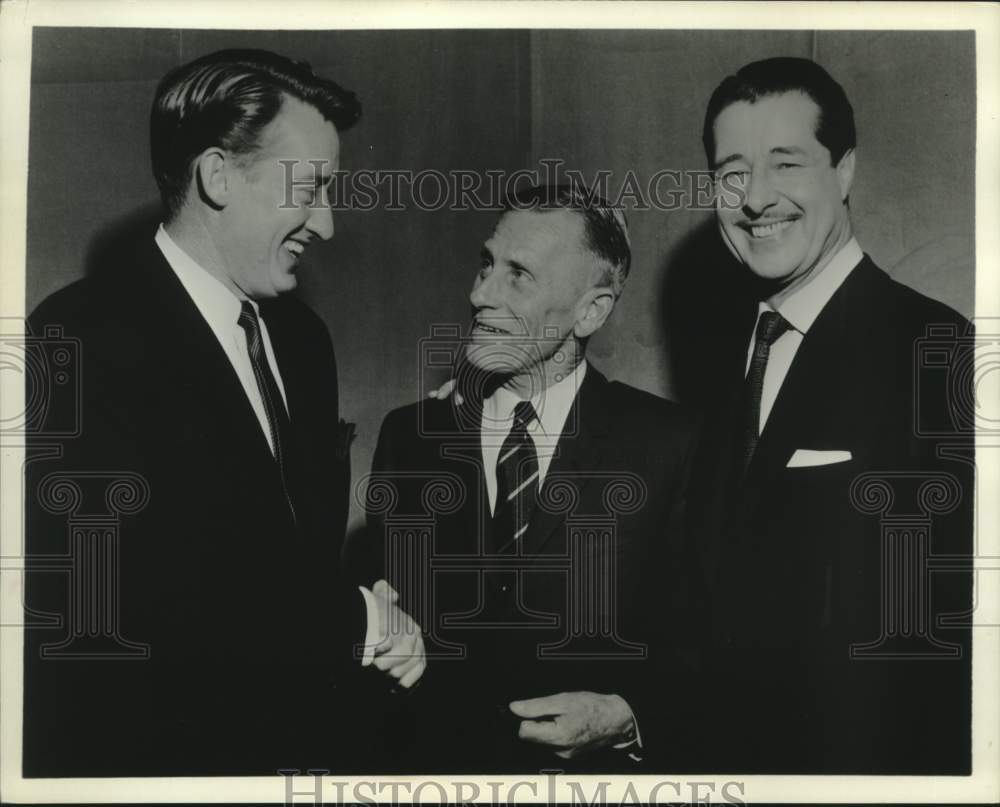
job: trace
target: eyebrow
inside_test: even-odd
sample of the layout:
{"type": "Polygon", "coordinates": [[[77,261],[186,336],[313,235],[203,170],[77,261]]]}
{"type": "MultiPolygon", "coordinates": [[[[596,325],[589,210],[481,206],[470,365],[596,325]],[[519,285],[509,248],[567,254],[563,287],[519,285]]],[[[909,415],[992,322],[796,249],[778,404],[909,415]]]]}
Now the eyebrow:
{"type": "MultiPolygon", "coordinates": [[[[480,252],[480,256],[481,260],[489,261],[492,265],[496,263],[495,257],[489,248],[483,245],[480,252]]],[[[506,263],[512,268],[529,274],[533,274],[529,268],[521,262],[517,260],[507,260],[506,263]]]]}
{"type": "MultiPolygon", "coordinates": [[[[793,146],[778,146],[771,149],[769,153],[772,154],[799,156],[806,157],[806,153],[803,149],[793,146]]],[[[746,159],[741,153],[733,153],[715,162],[712,170],[716,170],[729,163],[746,159]]]]}
{"type": "Polygon", "coordinates": [[[734,153],[714,162],[713,167],[712,165],[714,171],[726,164],[744,159],[743,155],[738,153],[734,153]]]}
{"type": "Polygon", "coordinates": [[[785,147],[776,147],[771,150],[770,154],[777,154],[799,156],[805,156],[806,152],[802,148],[791,146],[785,147]]]}

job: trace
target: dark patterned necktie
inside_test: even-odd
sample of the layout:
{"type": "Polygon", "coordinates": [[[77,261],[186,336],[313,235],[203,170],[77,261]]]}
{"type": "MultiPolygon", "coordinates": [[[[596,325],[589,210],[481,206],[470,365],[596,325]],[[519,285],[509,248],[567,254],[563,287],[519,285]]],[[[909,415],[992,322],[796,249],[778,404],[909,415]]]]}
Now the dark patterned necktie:
{"type": "Polygon", "coordinates": [[[284,493],[294,520],[295,516],[295,509],[289,492],[288,453],[291,443],[290,438],[290,421],[277,383],[272,373],[264,349],[260,325],[256,311],[249,301],[242,301],[238,322],[246,334],[248,350],[255,378],[263,403],[273,446],[273,453],[279,469],[284,493]]]}
{"type": "Polygon", "coordinates": [[[530,402],[522,401],[515,408],[512,428],[501,448],[496,467],[497,495],[493,521],[494,546],[499,549],[512,545],[524,535],[536,504],[539,487],[539,470],[537,454],[533,440],[527,429],[531,422],[536,419],[536,414],[530,402]]]}
{"type": "Polygon", "coordinates": [[[766,311],[761,314],[756,327],[754,350],[746,380],[746,401],[744,431],[743,469],[745,473],[753,457],[760,438],[761,402],[764,378],[771,345],[783,334],[792,327],[778,312],[766,311]]]}

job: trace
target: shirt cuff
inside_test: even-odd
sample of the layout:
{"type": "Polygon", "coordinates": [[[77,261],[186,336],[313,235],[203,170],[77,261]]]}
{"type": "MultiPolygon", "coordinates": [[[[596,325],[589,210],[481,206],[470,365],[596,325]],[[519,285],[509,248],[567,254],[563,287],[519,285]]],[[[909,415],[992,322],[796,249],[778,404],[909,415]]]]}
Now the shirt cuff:
{"type": "Polygon", "coordinates": [[[375,648],[379,642],[378,629],[378,607],[373,593],[367,588],[363,586],[358,586],[365,603],[366,615],[366,629],[363,656],[361,662],[362,667],[372,665],[374,658],[375,648]]]}
{"type": "Polygon", "coordinates": [[[627,750],[629,758],[636,762],[641,762],[643,758],[642,755],[643,746],[637,720],[631,706],[628,707],[632,716],[632,722],[630,728],[626,731],[625,738],[622,742],[613,745],[614,750],[627,750]]]}

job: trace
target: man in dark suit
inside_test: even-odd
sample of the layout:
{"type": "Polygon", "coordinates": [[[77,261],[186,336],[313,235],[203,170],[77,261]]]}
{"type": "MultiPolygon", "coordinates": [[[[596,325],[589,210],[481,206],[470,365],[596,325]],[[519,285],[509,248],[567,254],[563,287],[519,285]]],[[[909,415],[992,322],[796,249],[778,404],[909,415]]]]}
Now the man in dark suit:
{"type": "Polygon", "coordinates": [[[958,774],[970,771],[970,648],[967,622],[971,606],[972,456],[958,429],[947,451],[926,433],[941,433],[966,391],[960,378],[949,399],[934,377],[919,371],[920,340],[942,333],[959,353],[969,325],[958,313],[894,281],[863,254],[852,232],[848,203],[856,164],[853,110],[842,88],[821,67],[806,59],[776,58],[750,64],[722,82],[708,103],[703,141],[719,187],[717,221],[724,243],[756,280],[759,293],[730,324],[729,354],[709,357],[719,384],[697,456],[690,495],[692,532],[704,559],[710,622],[702,744],[692,743],[685,767],[745,773],[958,774]],[[930,572],[945,557],[952,570],[930,572]]]}
{"type": "Polygon", "coordinates": [[[33,312],[29,327],[40,337],[48,328],[79,345],[80,398],[54,397],[44,414],[49,420],[75,413],[80,434],[52,443],[40,421],[31,448],[51,455],[28,463],[26,549],[33,560],[72,558],[70,577],[37,571],[27,574],[26,606],[62,629],[26,630],[24,766],[25,776],[275,775],[279,768],[350,770],[366,735],[366,711],[350,708],[359,691],[386,692],[391,682],[410,687],[424,670],[420,629],[393,605],[394,594],[379,582],[375,593],[346,585],[339,570],[349,483],[348,441],[339,424],[336,368],[331,340],[319,317],[291,296],[300,255],[310,242],[334,235],[326,194],[339,154],[339,134],[359,119],[360,106],[353,94],[283,56],[250,50],[217,52],[175,69],[159,84],[151,115],[151,159],[167,213],[159,230],[100,271],[52,295],[33,312]],[[373,663],[394,678],[389,682],[367,669],[373,663]]]}
{"type": "Polygon", "coordinates": [[[640,744],[645,715],[657,715],[660,692],[671,680],[651,680],[652,661],[646,637],[668,625],[681,497],[694,434],[691,419],[671,403],[605,377],[584,359],[587,341],[609,318],[629,270],[630,252],[622,213],[568,186],[531,188],[516,197],[485,244],[470,298],[474,315],[455,394],[445,400],[427,400],[389,413],[380,433],[369,491],[369,549],[376,557],[368,578],[387,577],[428,631],[433,670],[409,704],[418,727],[408,765],[421,771],[528,772],[554,767],[584,770],[633,770],[645,751],[640,744]]]}

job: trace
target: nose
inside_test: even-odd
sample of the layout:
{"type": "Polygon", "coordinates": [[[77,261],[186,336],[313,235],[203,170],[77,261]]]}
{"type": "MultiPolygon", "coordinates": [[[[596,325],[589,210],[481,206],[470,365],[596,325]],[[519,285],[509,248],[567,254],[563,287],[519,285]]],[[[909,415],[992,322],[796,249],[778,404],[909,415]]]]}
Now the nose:
{"type": "Polygon", "coordinates": [[[495,280],[496,272],[491,269],[481,269],[477,274],[469,297],[471,305],[477,310],[496,307],[494,302],[495,294],[495,280]]]}
{"type": "Polygon", "coordinates": [[[744,213],[750,218],[756,218],[760,216],[777,201],[777,195],[769,172],[765,170],[750,171],[746,191],[743,207],[744,213]]]}
{"type": "Polygon", "coordinates": [[[335,230],[332,210],[324,197],[323,201],[310,209],[310,215],[306,223],[307,229],[317,237],[322,240],[328,240],[333,237],[335,230]]]}

